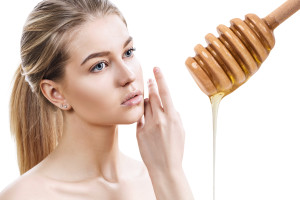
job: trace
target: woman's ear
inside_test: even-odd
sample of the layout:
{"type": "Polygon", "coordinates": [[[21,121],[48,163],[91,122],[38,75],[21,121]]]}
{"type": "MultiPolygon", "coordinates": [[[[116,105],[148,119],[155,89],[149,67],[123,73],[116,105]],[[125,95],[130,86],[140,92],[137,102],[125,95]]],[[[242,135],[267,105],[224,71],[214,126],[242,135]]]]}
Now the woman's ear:
{"type": "Polygon", "coordinates": [[[69,105],[68,106],[67,100],[66,100],[61,92],[60,88],[58,84],[51,80],[43,79],[40,83],[40,87],[43,94],[51,103],[60,108],[64,110],[68,110],[72,107],[69,105]]]}

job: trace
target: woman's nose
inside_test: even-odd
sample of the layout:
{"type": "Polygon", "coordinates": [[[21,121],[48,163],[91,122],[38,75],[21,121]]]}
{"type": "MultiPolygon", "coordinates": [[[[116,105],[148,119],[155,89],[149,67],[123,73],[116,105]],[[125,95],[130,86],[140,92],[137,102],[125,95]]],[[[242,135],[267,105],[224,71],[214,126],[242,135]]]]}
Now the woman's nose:
{"type": "Polygon", "coordinates": [[[121,61],[118,63],[117,72],[118,70],[117,76],[118,84],[121,86],[125,86],[131,83],[136,80],[136,75],[134,71],[133,67],[130,66],[123,61],[121,61]]]}

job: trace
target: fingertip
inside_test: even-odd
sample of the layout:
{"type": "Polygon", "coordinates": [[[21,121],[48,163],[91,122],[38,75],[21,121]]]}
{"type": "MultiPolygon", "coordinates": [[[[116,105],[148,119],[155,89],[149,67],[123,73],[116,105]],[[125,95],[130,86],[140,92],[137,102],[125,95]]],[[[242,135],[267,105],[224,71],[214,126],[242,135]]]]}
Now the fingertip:
{"type": "Polygon", "coordinates": [[[154,67],[153,69],[154,75],[156,82],[158,79],[162,79],[163,77],[163,75],[161,69],[158,67],[154,67]]]}
{"type": "Polygon", "coordinates": [[[156,74],[159,73],[160,69],[159,67],[154,67],[153,71],[155,75],[156,74]]]}

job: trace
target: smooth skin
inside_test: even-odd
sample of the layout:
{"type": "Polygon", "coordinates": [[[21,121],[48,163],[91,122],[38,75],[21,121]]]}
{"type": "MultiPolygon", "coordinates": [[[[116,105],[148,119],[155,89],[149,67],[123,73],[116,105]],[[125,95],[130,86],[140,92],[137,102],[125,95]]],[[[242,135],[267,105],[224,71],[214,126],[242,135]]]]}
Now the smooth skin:
{"type": "Polygon", "coordinates": [[[154,81],[150,79],[148,82],[149,92],[149,98],[145,99],[145,121],[139,120],[137,126],[137,136],[139,148],[143,160],[147,167],[157,199],[191,200],[194,199],[182,167],[182,162],[184,149],[185,133],[179,113],[176,111],[172,101],[170,93],[163,75],[159,68],[154,68],[154,73],[159,92],[157,92],[154,81]]]}
{"type": "Polygon", "coordinates": [[[0,200],[51,200],[55,199],[66,200],[94,200],[98,199],[119,200],[168,200],[189,200],[193,197],[182,168],[182,162],[185,133],[179,115],[175,109],[165,80],[162,73],[158,68],[154,68],[158,91],[153,80],[149,85],[149,97],[137,105],[128,107],[121,104],[125,96],[130,92],[140,89],[143,94],[143,78],[141,66],[132,51],[133,43],[126,27],[120,18],[115,15],[109,15],[104,17],[92,19],[70,35],[69,52],[70,58],[66,64],[65,77],[60,81],[42,80],[40,86],[45,97],[52,103],[64,111],[64,126],[63,135],[56,149],[39,164],[20,177],[0,194],[0,200]],[[141,155],[144,163],[135,160],[121,153],[118,146],[118,124],[131,124],[137,121],[137,139],[141,155]],[[82,64],[87,57],[96,52],[107,52],[91,59],[82,64]],[[60,107],[67,104],[67,108],[60,107]]]}

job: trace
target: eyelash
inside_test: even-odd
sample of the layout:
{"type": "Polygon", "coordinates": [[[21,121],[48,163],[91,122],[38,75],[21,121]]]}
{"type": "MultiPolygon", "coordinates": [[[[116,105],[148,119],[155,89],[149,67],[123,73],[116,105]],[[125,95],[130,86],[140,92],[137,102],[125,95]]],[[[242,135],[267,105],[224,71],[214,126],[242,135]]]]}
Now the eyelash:
{"type": "MultiPolygon", "coordinates": [[[[131,48],[127,50],[124,54],[130,51],[132,52],[130,53],[132,53],[137,50],[135,49],[137,48],[132,47],[131,48]]],[[[129,56],[128,56],[129,58],[132,54],[129,56]]],[[[126,57],[127,57],[127,56],[126,55],[126,57]]]]}
{"type": "MultiPolygon", "coordinates": [[[[89,71],[94,72],[95,72],[96,67],[100,64],[103,64],[101,63],[105,64],[105,67],[109,66],[108,65],[106,62],[102,61],[100,62],[99,62],[93,66],[91,70],[89,71]]],[[[126,51],[123,55],[124,55],[130,51],[132,53],[128,56],[124,56],[127,58],[131,57],[132,56],[134,51],[136,51],[136,48],[132,47],[126,51]]],[[[103,67],[102,69],[99,71],[102,71],[103,67]]]]}

